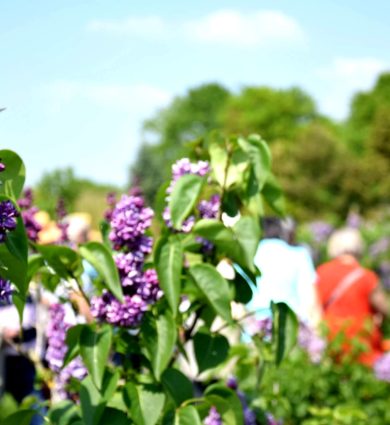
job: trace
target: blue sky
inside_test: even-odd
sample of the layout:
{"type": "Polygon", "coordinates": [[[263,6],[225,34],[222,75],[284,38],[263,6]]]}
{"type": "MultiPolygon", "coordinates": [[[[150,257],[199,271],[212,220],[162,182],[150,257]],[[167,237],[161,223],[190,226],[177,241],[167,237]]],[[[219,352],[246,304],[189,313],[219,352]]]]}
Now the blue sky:
{"type": "Polygon", "coordinates": [[[0,105],[8,108],[0,116],[0,147],[15,149],[27,163],[29,184],[35,183],[44,172],[60,167],[73,166],[78,175],[99,181],[123,185],[127,182],[129,164],[136,158],[136,153],[142,139],[141,126],[143,119],[150,117],[174,97],[203,82],[218,81],[235,92],[245,85],[269,85],[275,87],[301,86],[313,96],[321,111],[339,120],[346,116],[351,95],[356,91],[370,88],[379,72],[390,69],[390,1],[333,0],[306,2],[302,0],[252,1],[201,0],[194,2],[174,0],[137,2],[132,0],[98,1],[78,0],[54,1],[2,0],[0,4],[0,105]]]}

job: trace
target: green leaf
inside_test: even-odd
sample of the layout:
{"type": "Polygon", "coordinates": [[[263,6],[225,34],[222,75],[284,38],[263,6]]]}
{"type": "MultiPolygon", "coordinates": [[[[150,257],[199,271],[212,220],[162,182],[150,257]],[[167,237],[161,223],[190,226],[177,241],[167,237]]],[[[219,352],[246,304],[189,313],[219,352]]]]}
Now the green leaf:
{"type": "Polygon", "coordinates": [[[228,322],[231,322],[230,299],[230,293],[227,281],[223,278],[215,268],[209,264],[196,264],[190,268],[189,272],[192,277],[204,296],[212,307],[222,318],[228,322]]]}
{"type": "Polygon", "coordinates": [[[241,259],[244,267],[247,268],[253,272],[255,272],[254,258],[256,253],[260,238],[260,228],[259,224],[256,219],[247,216],[242,218],[234,225],[233,229],[240,247],[241,259]]]}
{"type": "Polygon", "coordinates": [[[38,271],[41,268],[45,265],[43,257],[39,254],[33,254],[28,257],[28,267],[27,278],[27,282],[30,282],[38,271]]]}
{"type": "Polygon", "coordinates": [[[276,344],[276,352],[275,361],[278,366],[283,359],[291,350],[296,345],[298,330],[298,321],[295,314],[286,303],[277,303],[272,305],[273,321],[273,339],[276,344]]]}
{"type": "Polygon", "coordinates": [[[118,270],[112,255],[108,248],[102,243],[91,241],[79,247],[79,252],[96,270],[101,276],[106,287],[119,301],[123,302],[123,293],[118,270]]]}
{"type": "Polygon", "coordinates": [[[269,174],[268,178],[262,190],[262,194],[265,199],[270,207],[278,214],[283,215],[285,214],[285,202],[282,189],[276,179],[272,174],[269,174]]]}
{"type": "Polygon", "coordinates": [[[156,253],[155,260],[156,268],[160,285],[171,309],[174,317],[176,317],[177,309],[179,301],[181,286],[181,273],[183,261],[183,249],[180,240],[172,235],[168,240],[160,246],[156,253]]]}
{"type": "Polygon", "coordinates": [[[159,381],[161,375],[171,360],[177,337],[176,326],[174,319],[170,311],[168,310],[162,314],[155,318],[150,314],[145,315],[143,321],[141,334],[144,341],[147,356],[151,363],[155,377],[159,381]]]}
{"type": "Polygon", "coordinates": [[[196,333],[193,339],[195,355],[198,366],[198,372],[200,373],[206,370],[217,366],[223,362],[227,357],[229,349],[229,344],[227,339],[222,335],[212,335],[206,330],[202,329],[196,333]]]}
{"type": "Polygon", "coordinates": [[[257,190],[261,191],[268,177],[269,172],[271,167],[271,154],[269,149],[266,143],[262,140],[260,136],[256,135],[252,135],[245,139],[241,137],[238,140],[238,142],[241,147],[247,154],[253,170],[256,181],[257,190]]]}
{"type": "Polygon", "coordinates": [[[67,350],[63,362],[63,368],[80,353],[80,349],[79,344],[81,331],[86,325],[79,324],[71,327],[67,330],[65,342],[66,342],[67,350]]]}
{"type": "Polygon", "coordinates": [[[22,191],[25,180],[25,176],[26,172],[24,164],[21,158],[14,152],[10,150],[0,150],[0,161],[6,166],[5,170],[0,173],[0,194],[3,194],[11,198],[15,201],[18,199],[22,191]]]}
{"type": "Polygon", "coordinates": [[[235,277],[233,281],[235,292],[234,300],[240,303],[245,304],[249,303],[252,298],[253,294],[253,288],[257,286],[252,282],[250,282],[249,277],[244,273],[242,269],[235,268],[235,277]]]}
{"type": "Polygon", "coordinates": [[[99,390],[101,389],[105,368],[107,363],[111,345],[112,335],[111,326],[105,325],[99,329],[92,326],[84,326],[81,331],[79,340],[80,348],[80,353],[84,363],[89,372],[94,383],[99,390]]]}
{"type": "Polygon", "coordinates": [[[205,179],[196,175],[187,174],[183,176],[176,182],[170,197],[169,205],[173,227],[178,230],[180,230],[183,222],[194,207],[202,189],[205,179]]]}
{"type": "Polygon", "coordinates": [[[32,419],[36,414],[37,416],[37,412],[31,409],[22,409],[24,410],[20,410],[17,412],[12,414],[6,418],[1,422],[1,425],[30,425],[32,419]]]}
{"type": "Polygon", "coordinates": [[[129,419],[126,414],[122,411],[114,408],[108,407],[106,407],[103,412],[99,422],[99,425],[128,425],[131,423],[129,419]]]}
{"type": "Polygon", "coordinates": [[[177,410],[175,416],[174,425],[202,425],[201,422],[199,415],[195,407],[191,406],[187,406],[177,410]]]}
{"type": "Polygon", "coordinates": [[[74,422],[78,418],[79,418],[77,406],[72,402],[68,400],[58,402],[49,410],[48,415],[50,422],[56,425],[68,425],[74,422]]]}
{"type": "Polygon", "coordinates": [[[244,423],[243,412],[242,404],[235,391],[220,384],[215,384],[208,387],[204,393],[207,401],[209,401],[210,404],[215,406],[218,412],[222,417],[223,424],[232,425],[240,425],[244,423]]]}
{"type": "Polygon", "coordinates": [[[223,223],[216,219],[203,219],[198,221],[195,225],[193,229],[193,233],[206,239],[210,241],[219,248],[226,254],[230,254],[237,249],[237,242],[236,237],[231,228],[225,227],[223,223]]]}
{"type": "Polygon", "coordinates": [[[175,403],[175,404],[178,407],[185,401],[193,397],[193,386],[190,380],[181,372],[177,369],[173,368],[165,369],[161,380],[163,385],[175,403]]]}
{"type": "Polygon", "coordinates": [[[80,401],[82,413],[83,421],[83,425],[95,425],[99,424],[102,415],[106,405],[106,401],[103,399],[101,395],[92,381],[91,376],[87,376],[81,383],[80,392],[80,401]]]}
{"type": "Polygon", "coordinates": [[[41,254],[45,261],[55,272],[59,277],[66,280],[74,278],[81,276],[83,269],[80,255],[75,251],[69,247],[53,245],[49,246],[35,245],[36,250],[41,254]]]}
{"type": "Polygon", "coordinates": [[[155,425],[159,418],[163,409],[165,401],[165,395],[160,388],[155,385],[148,384],[142,385],[136,385],[132,383],[128,383],[125,388],[125,390],[131,402],[130,407],[131,416],[136,425],[155,425]]]}

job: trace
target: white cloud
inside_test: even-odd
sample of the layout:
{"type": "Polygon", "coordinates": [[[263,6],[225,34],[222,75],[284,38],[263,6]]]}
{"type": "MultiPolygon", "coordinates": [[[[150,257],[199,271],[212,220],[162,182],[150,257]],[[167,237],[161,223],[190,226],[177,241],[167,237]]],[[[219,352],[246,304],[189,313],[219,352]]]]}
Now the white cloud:
{"type": "Polygon", "coordinates": [[[279,11],[265,10],[260,10],[249,13],[242,13],[236,10],[220,10],[196,19],[179,22],[164,20],[159,17],[140,17],[132,16],[123,20],[96,20],[87,24],[87,30],[105,32],[149,39],[182,39],[192,42],[198,42],[240,47],[255,47],[274,46],[280,44],[301,44],[305,38],[304,31],[295,19],[279,11]]]}
{"type": "Polygon", "coordinates": [[[278,43],[301,43],[304,39],[304,33],[297,21],[281,12],[275,11],[259,11],[252,13],[244,14],[234,10],[221,10],[194,21],[188,22],[183,25],[185,31],[189,38],[200,41],[240,46],[263,46],[278,43]]]}
{"type": "Polygon", "coordinates": [[[379,74],[389,68],[389,64],[382,60],[368,57],[362,58],[343,58],[335,58],[331,64],[317,70],[317,76],[319,77],[324,88],[324,95],[320,101],[320,107],[323,112],[331,115],[337,118],[345,118],[348,112],[349,104],[353,95],[358,91],[367,90],[373,86],[379,74]]]}

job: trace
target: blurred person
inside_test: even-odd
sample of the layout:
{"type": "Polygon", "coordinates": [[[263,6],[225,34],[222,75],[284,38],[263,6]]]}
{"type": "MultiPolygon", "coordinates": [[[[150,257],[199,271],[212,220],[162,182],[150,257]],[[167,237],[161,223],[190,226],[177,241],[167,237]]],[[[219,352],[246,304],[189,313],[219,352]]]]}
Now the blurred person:
{"type": "Polygon", "coordinates": [[[334,339],[339,333],[344,333],[346,338],[342,351],[346,354],[351,352],[351,340],[356,339],[361,343],[365,350],[359,357],[359,361],[367,365],[371,365],[382,355],[382,338],[379,327],[378,318],[389,315],[389,305],[385,295],[379,284],[379,279],[375,273],[362,267],[358,261],[363,252],[363,241],[358,230],[353,228],[346,228],[335,231],[331,236],[328,243],[328,254],[331,260],[318,267],[317,271],[318,275],[317,288],[323,311],[323,317],[329,329],[329,339],[334,339]]]}
{"type": "Polygon", "coordinates": [[[315,291],[314,286],[316,279],[315,269],[308,251],[303,247],[293,246],[285,241],[286,233],[281,220],[275,217],[268,217],[263,220],[264,236],[259,245],[254,260],[255,264],[261,272],[261,276],[257,278],[257,287],[253,289],[253,297],[247,308],[251,311],[258,311],[257,319],[271,315],[270,302],[285,302],[296,313],[300,320],[311,326],[316,326],[317,318],[312,315],[313,304],[315,299],[315,291]]]}
{"type": "Polygon", "coordinates": [[[35,348],[36,340],[36,306],[31,296],[27,296],[27,301],[23,313],[22,330],[20,326],[19,314],[14,304],[9,300],[0,302],[0,345],[3,367],[3,391],[11,394],[19,404],[27,395],[33,394],[35,377],[36,373],[34,363],[30,360],[29,355],[35,348]]]}

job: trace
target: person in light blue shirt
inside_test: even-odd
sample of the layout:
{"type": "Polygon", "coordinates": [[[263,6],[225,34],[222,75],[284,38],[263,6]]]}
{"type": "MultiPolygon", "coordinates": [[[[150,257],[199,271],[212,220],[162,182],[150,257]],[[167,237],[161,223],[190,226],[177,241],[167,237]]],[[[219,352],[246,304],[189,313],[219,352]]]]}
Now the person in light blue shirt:
{"type": "Polygon", "coordinates": [[[304,247],[291,245],[285,241],[282,223],[278,218],[270,217],[263,220],[265,237],[260,243],[256,253],[254,262],[261,272],[261,276],[257,278],[257,288],[252,288],[253,296],[251,301],[247,306],[248,311],[257,311],[256,318],[261,319],[271,315],[270,303],[285,302],[297,315],[300,320],[314,326],[317,319],[312,316],[316,308],[316,293],[315,288],[316,272],[308,250],[304,247]]]}

